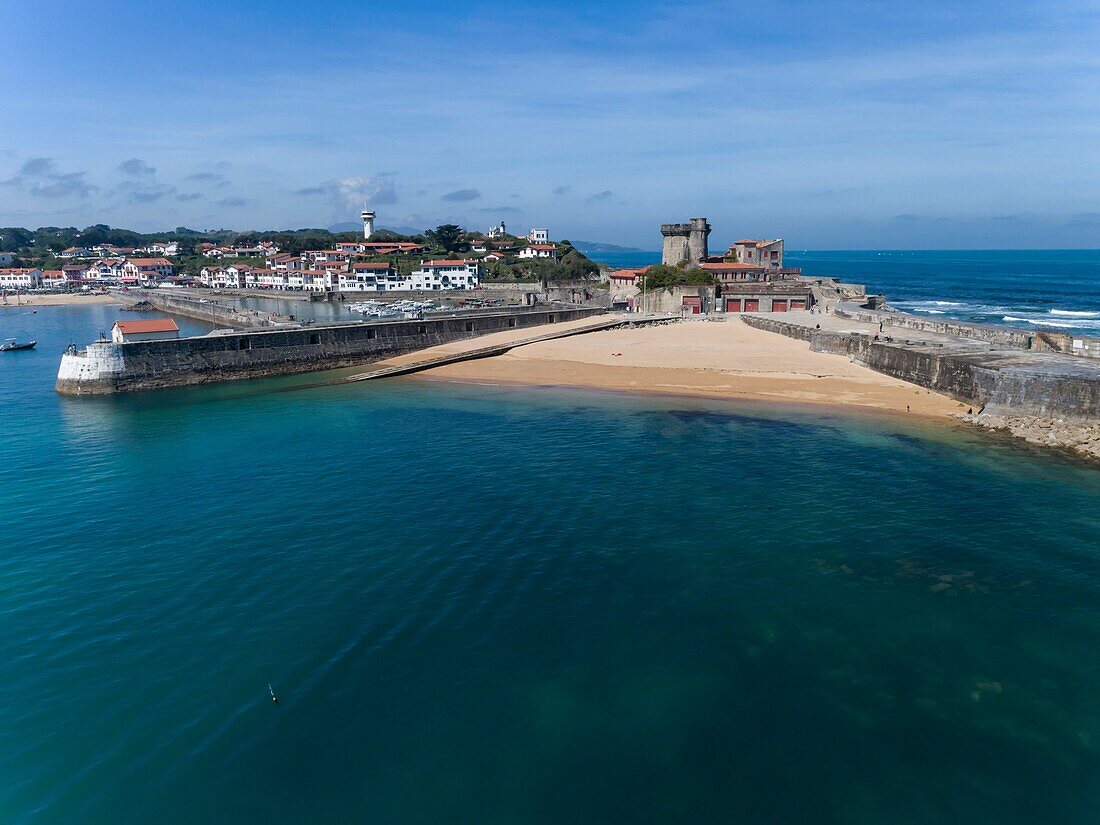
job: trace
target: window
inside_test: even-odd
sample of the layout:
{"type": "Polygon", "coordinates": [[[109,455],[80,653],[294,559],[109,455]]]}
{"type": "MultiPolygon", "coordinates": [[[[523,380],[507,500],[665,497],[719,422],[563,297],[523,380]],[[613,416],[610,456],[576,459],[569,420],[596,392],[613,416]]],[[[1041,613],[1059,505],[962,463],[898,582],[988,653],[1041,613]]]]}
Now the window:
{"type": "Polygon", "coordinates": [[[319,334],[315,333],[310,333],[309,344],[320,344],[320,338],[319,334]]]}
{"type": "Polygon", "coordinates": [[[472,321],[465,321],[465,331],[472,332],[474,328],[474,325],[472,321]]]}

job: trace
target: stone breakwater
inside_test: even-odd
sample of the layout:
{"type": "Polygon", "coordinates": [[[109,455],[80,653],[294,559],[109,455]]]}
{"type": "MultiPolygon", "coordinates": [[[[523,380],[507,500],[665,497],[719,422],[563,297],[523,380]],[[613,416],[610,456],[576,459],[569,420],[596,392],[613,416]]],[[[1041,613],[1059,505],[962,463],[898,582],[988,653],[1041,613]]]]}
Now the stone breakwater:
{"type": "Polygon", "coordinates": [[[56,390],[67,395],[102,395],[325,370],[360,365],[438,345],[512,329],[522,329],[589,317],[604,312],[597,307],[527,310],[383,322],[307,326],[269,330],[226,331],[204,336],[169,340],[90,344],[83,350],[65,352],[59,367],[56,390]]]}
{"type": "Polygon", "coordinates": [[[1062,419],[1038,418],[1033,416],[966,413],[958,416],[961,420],[973,425],[992,430],[1007,432],[1032,444],[1068,449],[1093,460],[1100,461],[1100,424],[1085,424],[1062,419]]]}
{"type": "Polygon", "coordinates": [[[844,355],[874,370],[954,398],[978,411],[959,416],[962,420],[988,429],[1001,430],[1039,445],[1068,449],[1093,458],[1100,458],[1100,366],[1095,359],[1013,346],[1015,331],[1008,330],[1003,337],[994,327],[967,329],[965,336],[900,324],[879,334],[878,323],[864,327],[857,318],[818,315],[783,319],[747,315],[742,318],[749,325],[808,342],[814,351],[844,355]]]}

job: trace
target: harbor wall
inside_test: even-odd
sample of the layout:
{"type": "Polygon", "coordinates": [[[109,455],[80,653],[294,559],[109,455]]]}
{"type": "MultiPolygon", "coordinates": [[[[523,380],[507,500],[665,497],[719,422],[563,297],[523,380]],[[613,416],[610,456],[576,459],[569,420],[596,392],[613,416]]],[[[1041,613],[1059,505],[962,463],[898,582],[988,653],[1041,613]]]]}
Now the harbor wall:
{"type": "Polygon", "coordinates": [[[1034,331],[1020,330],[997,326],[918,317],[905,313],[877,311],[844,304],[835,309],[835,315],[848,319],[872,323],[882,322],[888,325],[908,329],[952,335],[1030,350],[1052,352],[1086,358],[1100,358],[1100,339],[1069,335],[1057,332],[1038,330],[1034,331]]]}
{"type": "Polygon", "coordinates": [[[464,316],[228,332],[172,340],[89,344],[86,349],[63,354],[55,390],[68,395],[101,395],[325,370],[364,364],[442,344],[512,329],[533,327],[589,317],[604,312],[596,307],[570,307],[464,316]]]}
{"type": "Polygon", "coordinates": [[[838,317],[875,324],[882,323],[892,326],[915,330],[956,336],[1024,349],[1034,349],[1034,334],[1028,331],[990,325],[974,324],[957,321],[922,318],[903,313],[863,309],[844,304],[835,307],[834,314],[838,317]]]}
{"type": "Polygon", "coordinates": [[[189,296],[167,293],[157,290],[130,290],[124,293],[112,293],[125,303],[147,302],[159,311],[180,315],[235,329],[273,328],[296,324],[290,316],[280,315],[273,318],[270,313],[264,313],[256,310],[225,305],[213,300],[204,300],[189,296]]]}
{"type": "Polygon", "coordinates": [[[918,342],[877,342],[868,334],[828,332],[770,318],[743,314],[742,320],[750,326],[808,342],[813,351],[844,355],[876,371],[946,395],[966,404],[996,412],[1089,421],[1100,419],[1100,382],[1085,374],[1076,375],[1065,371],[1016,361],[1002,353],[955,352],[940,345],[918,342]]]}

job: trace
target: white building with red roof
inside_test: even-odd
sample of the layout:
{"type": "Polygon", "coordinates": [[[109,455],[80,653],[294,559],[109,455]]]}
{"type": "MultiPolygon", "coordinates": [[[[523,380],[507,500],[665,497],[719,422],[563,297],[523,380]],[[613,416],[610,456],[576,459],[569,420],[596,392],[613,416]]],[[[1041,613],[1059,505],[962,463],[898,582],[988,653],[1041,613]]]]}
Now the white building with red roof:
{"type": "Polygon", "coordinates": [[[413,271],[410,276],[408,289],[415,291],[461,290],[474,289],[479,285],[482,270],[480,262],[473,260],[456,259],[458,260],[438,260],[422,261],[419,269],[413,271]]]}
{"type": "Polygon", "coordinates": [[[556,260],[558,256],[557,246],[555,244],[543,243],[530,244],[519,251],[518,257],[523,259],[542,258],[556,260]]]}
{"type": "Polygon", "coordinates": [[[121,281],[134,280],[144,283],[155,282],[174,275],[174,265],[165,258],[159,257],[157,258],[129,258],[121,267],[122,274],[121,281]]]}
{"type": "Polygon", "coordinates": [[[175,321],[170,318],[117,321],[112,328],[111,339],[113,343],[125,343],[139,341],[171,340],[179,337],[179,329],[175,321]]]}
{"type": "Polygon", "coordinates": [[[42,288],[43,271],[39,268],[5,268],[0,270],[0,289],[5,290],[15,289],[21,290],[42,288]]]}

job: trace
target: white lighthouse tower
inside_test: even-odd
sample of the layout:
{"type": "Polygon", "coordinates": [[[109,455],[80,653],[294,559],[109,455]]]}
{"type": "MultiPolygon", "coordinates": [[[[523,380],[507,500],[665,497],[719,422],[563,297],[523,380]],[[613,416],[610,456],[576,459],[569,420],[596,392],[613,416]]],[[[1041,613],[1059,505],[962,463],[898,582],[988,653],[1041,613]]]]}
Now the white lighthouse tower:
{"type": "Polygon", "coordinates": [[[370,238],[373,232],[375,218],[376,214],[375,211],[363,210],[361,213],[364,229],[364,239],[366,240],[370,238]]]}

